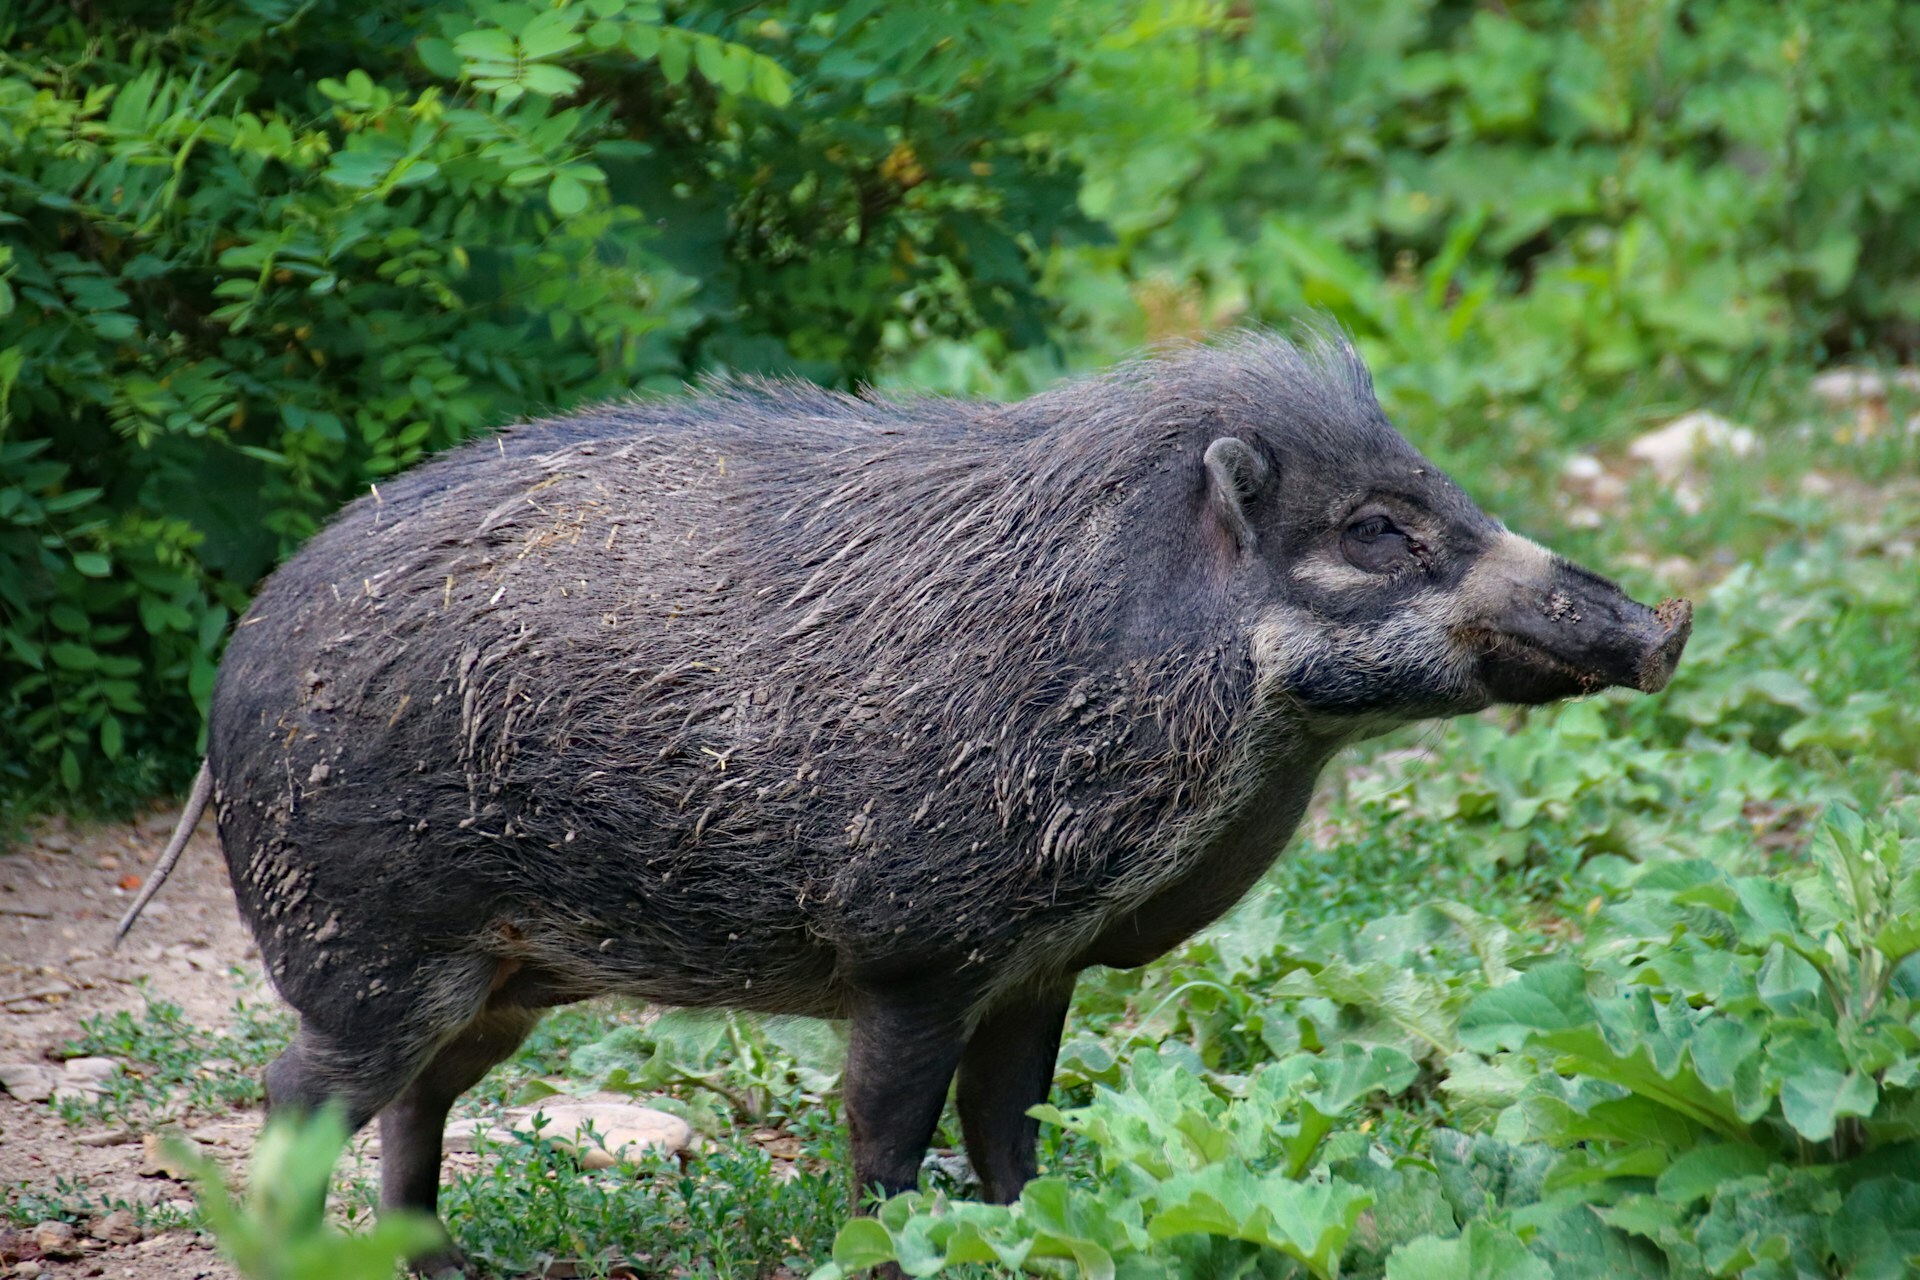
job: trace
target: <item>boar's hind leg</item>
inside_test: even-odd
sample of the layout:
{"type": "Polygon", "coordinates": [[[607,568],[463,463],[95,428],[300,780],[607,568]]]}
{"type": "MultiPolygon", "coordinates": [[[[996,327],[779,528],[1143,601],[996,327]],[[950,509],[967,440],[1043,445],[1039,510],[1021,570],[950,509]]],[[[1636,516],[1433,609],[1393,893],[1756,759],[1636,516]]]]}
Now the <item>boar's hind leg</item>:
{"type": "Polygon", "coordinates": [[[284,992],[302,1017],[294,1042],[267,1068],[265,1083],[271,1113],[312,1111],[330,1103],[343,1106],[349,1127],[356,1132],[404,1091],[485,1004],[496,962],[484,957],[406,957],[355,974],[353,983],[303,985],[284,992]]]}
{"type": "Polygon", "coordinates": [[[1026,1182],[1035,1176],[1038,1122],[1025,1113],[1047,1099],[1073,985],[1070,978],[1063,987],[1016,996],[992,1009],[971,1034],[960,1062],[956,1102],[969,1158],[983,1186],[984,1199],[993,1203],[1015,1202],[1026,1182]]]}
{"type": "Polygon", "coordinates": [[[916,1188],[919,1171],[943,1107],[963,1043],[960,1016],[942,1000],[928,1004],[895,1000],[872,1001],[853,1014],[843,1094],[854,1166],[856,1211],[869,1190],[888,1196],[916,1188]]]}
{"type": "Polygon", "coordinates": [[[520,1007],[488,1007],[441,1048],[415,1079],[380,1113],[382,1209],[407,1208],[431,1213],[436,1210],[445,1121],[454,1101],[497,1064],[512,1054],[541,1017],[541,1011],[520,1007]]]}

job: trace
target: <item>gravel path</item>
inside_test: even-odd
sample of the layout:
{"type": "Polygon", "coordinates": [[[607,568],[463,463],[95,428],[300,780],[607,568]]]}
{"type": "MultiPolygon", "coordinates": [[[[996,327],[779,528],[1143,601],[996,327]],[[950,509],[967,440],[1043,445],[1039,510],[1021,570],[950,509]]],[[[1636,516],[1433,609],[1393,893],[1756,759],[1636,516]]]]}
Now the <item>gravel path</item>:
{"type": "MultiPolygon", "coordinates": [[[[124,824],[73,828],[57,818],[40,823],[0,859],[0,1063],[31,1097],[36,1069],[44,1083],[66,1084],[87,1072],[68,1068],[63,1050],[89,1016],[145,1011],[144,993],[177,1005],[194,1027],[210,1033],[231,1021],[237,998],[272,1003],[250,940],[238,920],[210,821],[205,822],[164,889],[117,953],[108,950],[114,926],[169,835],[178,812],[168,808],[124,824]]],[[[63,1244],[58,1230],[23,1226],[0,1234],[0,1275],[100,1276],[141,1278],[233,1277],[204,1237],[184,1228],[154,1234],[98,1208],[108,1202],[186,1208],[191,1196],[186,1184],[154,1171],[149,1136],[137,1125],[69,1126],[46,1100],[28,1101],[0,1092],[0,1188],[11,1205],[26,1197],[47,1197],[71,1206],[87,1200],[97,1207],[63,1244]]],[[[243,1164],[258,1122],[257,1111],[189,1112],[175,1122],[222,1162],[243,1164]]]]}

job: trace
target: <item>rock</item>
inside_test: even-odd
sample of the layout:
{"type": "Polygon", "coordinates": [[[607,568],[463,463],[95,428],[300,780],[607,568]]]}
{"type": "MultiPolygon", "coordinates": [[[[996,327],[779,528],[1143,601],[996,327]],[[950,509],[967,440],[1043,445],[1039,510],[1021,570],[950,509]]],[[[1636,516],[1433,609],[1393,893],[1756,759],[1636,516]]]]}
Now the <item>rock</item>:
{"type": "Polygon", "coordinates": [[[470,1153],[476,1149],[478,1139],[483,1136],[496,1142],[507,1140],[511,1131],[478,1119],[459,1119],[447,1123],[443,1138],[443,1151],[450,1153],[470,1153]]]}
{"type": "Polygon", "coordinates": [[[580,1153],[581,1163],[589,1169],[610,1167],[623,1154],[631,1158],[650,1148],[673,1153],[685,1149],[693,1141],[693,1130],[685,1119],[626,1101],[597,1097],[574,1101],[546,1100],[516,1116],[511,1128],[526,1133],[534,1132],[536,1115],[546,1117],[541,1135],[580,1153]]]}
{"type": "Polygon", "coordinates": [[[68,1059],[64,1064],[64,1083],[71,1085],[92,1085],[96,1088],[121,1071],[120,1065],[116,1060],[106,1057],[91,1056],[68,1059]]]}
{"type": "Polygon", "coordinates": [[[88,1233],[93,1239],[116,1245],[135,1244],[143,1238],[144,1232],[128,1209],[117,1209],[95,1219],[89,1224],[88,1233]]]}
{"type": "Polygon", "coordinates": [[[47,1220],[39,1223],[34,1229],[34,1242],[44,1256],[59,1258],[77,1256],[79,1249],[76,1232],[70,1224],[57,1220],[47,1220]]]}
{"type": "Polygon", "coordinates": [[[758,1130],[751,1135],[752,1141],[770,1156],[777,1160],[791,1161],[798,1160],[802,1153],[802,1146],[798,1138],[778,1130],[758,1130]]]}
{"type": "Polygon", "coordinates": [[[111,1128],[102,1130],[82,1133],[75,1139],[80,1146],[95,1147],[107,1147],[121,1145],[132,1141],[132,1132],[124,1128],[111,1128]]]}
{"type": "Polygon", "coordinates": [[[203,1146],[242,1147],[249,1145],[259,1128],[258,1124],[241,1121],[227,1121],[207,1124],[193,1130],[190,1135],[193,1141],[203,1146]]]}
{"type": "Polygon", "coordinates": [[[109,1187],[99,1199],[104,1203],[122,1203],[136,1209],[154,1207],[179,1195],[179,1188],[174,1184],[158,1180],[133,1177],[124,1179],[109,1187]]]}
{"type": "Polygon", "coordinates": [[[50,1274],[38,1260],[23,1260],[13,1265],[8,1274],[21,1280],[35,1280],[39,1277],[46,1276],[50,1274]]]}
{"type": "Polygon", "coordinates": [[[1736,457],[1746,457],[1757,449],[1758,439],[1752,431],[1705,411],[1697,411],[1678,418],[1661,428],[1640,437],[1628,449],[1629,456],[1645,464],[1663,479],[1673,480],[1685,473],[1696,459],[1710,451],[1724,452],[1736,457]]]}
{"type": "Polygon", "coordinates": [[[164,1177],[177,1180],[185,1180],[191,1176],[191,1165],[184,1160],[170,1153],[169,1144],[174,1141],[186,1147],[189,1155],[200,1155],[199,1143],[173,1132],[145,1134],[142,1138],[142,1159],[140,1174],[144,1177],[164,1177]]]}
{"type": "Polygon", "coordinates": [[[1826,371],[1812,380],[1811,390],[1817,398],[1831,405],[1844,406],[1869,401],[1884,401],[1893,387],[1908,392],[1920,392],[1920,369],[1899,369],[1889,375],[1878,370],[1855,367],[1844,367],[1826,371]]]}
{"type": "Polygon", "coordinates": [[[944,1176],[955,1185],[963,1187],[976,1182],[974,1172],[966,1156],[956,1151],[933,1149],[923,1159],[922,1169],[944,1176]]]}
{"type": "Polygon", "coordinates": [[[1587,454],[1576,454],[1567,459],[1563,467],[1563,473],[1571,480],[1582,483],[1589,483],[1598,479],[1605,474],[1605,468],[1597,458],[1587,454]]]}
{"type": "Polygon", "coordinates": [[[22,1102],[42,1102],[48,1100],[61,1077],[58,1070],[44,1064],[28,1062],[0,1063],[0,1087],[22,1102]]]}

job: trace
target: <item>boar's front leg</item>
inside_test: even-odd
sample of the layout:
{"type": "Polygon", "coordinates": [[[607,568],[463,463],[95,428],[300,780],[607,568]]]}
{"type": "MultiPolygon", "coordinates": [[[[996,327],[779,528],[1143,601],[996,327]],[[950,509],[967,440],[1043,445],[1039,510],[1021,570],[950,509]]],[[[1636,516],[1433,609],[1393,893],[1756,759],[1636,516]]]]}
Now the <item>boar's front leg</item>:
{"type": "Polygon", "coordinates": [[[1037,1172],[1036,1148],[1039,1122],[1025,1113],[1045,1101],[1051,1084],[1073,985],[1070,975],[1061,986],[1020,994],[1001,1002],[973,1029],[959,1066],[957,1106],[970,1160],[990,1203],[1012,1203],[1037,1172]]]}
{"type": "Polygon", "coordinates": [[[855,1209],[870,1190],[888,1197],[916,1188],[922,1162],[938,1122],[964,1041],[963,1014],[954,1007],[950,996],[919,990],[870,995],[852,1015],[843,1097],[855,1173],[855,1209]]]}
{"type": "Polygon", "coordinates": [[[493,1066],[511,1056],[540,1019],[541,1010],[508,1006],[484,1009],[468,1026],[442,1046],[417,1077],[380,1113],[382,1209],[410,1209],[432,1214],[437,1208],[445,1122],[455,1100],[482,1079],[493,1066]]]}

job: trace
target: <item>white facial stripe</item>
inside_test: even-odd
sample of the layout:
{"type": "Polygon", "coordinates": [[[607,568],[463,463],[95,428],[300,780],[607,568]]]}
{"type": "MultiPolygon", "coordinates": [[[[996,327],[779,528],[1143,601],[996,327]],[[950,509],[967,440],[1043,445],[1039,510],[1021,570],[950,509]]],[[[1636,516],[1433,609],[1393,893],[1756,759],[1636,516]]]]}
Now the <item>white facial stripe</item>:
{"type": "Polygon", "coordinates": [[[1510,605],[1516,591],[1541,591],[1551,579],[1555,557],[1550,551],[1530,539],[1505,531],[1475,563],[1462,582],[1458,595],[1457,619],[1462,621],[1490,616],[1510,605]]]}
{"type": "Polygon", "coordinates": [[[1377,575],[1341,561],[1328,558],[1311,558],[1290,567],[1289,576],[1296,583],[1329,591],[1335,591],[1364,586],[1377,579],[1377,575]]]}

